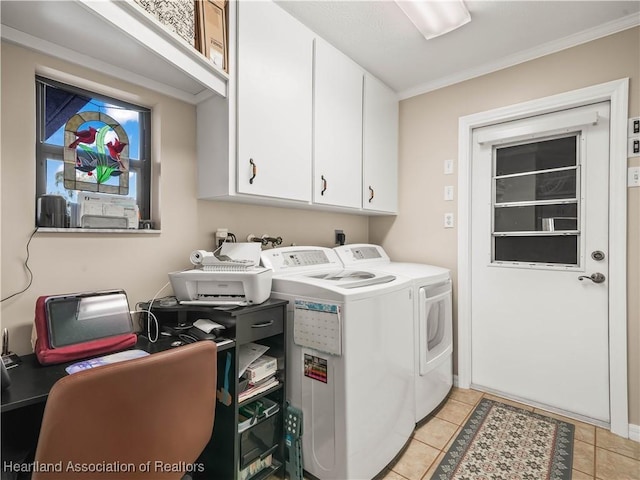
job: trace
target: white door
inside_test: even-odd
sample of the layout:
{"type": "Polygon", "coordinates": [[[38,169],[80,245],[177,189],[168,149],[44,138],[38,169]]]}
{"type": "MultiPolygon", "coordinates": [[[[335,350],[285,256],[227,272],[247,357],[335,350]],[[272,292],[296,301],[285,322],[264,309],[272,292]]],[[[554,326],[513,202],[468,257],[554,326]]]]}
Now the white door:
{"type": "Polygon", "coordinates": [[[313,33],[306,27],[273,2],[244,2],[238,2],[238,75],[237,122],[238,148],[237,191],[242,193],[305,201],[311,201],[312,109],[312,73],[313,33]]]}
{"type": "Polygon", "coordinates": [[[472,165],[472,292],[471,296],[472,384],[480,389],[489,390],[606,424],[610,422],[608,362],[608,236],[609,103],[602,103],[474,130],[472,165]]]}
{"type": "Polygon", "coordinates": [[[357,208],[361,208],[362,176],[362,123],[363,71],[357,64],[322,39],[316,38],[314,58],[314,180],[313,199],[314,203],[357,208]]]}

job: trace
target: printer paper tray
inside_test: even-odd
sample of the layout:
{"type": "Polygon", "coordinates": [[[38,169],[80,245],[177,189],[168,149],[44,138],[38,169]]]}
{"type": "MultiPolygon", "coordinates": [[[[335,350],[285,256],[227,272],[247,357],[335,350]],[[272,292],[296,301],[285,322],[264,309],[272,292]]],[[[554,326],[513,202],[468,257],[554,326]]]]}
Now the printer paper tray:
{"type": "Polygon", "coordinates": [[[178,302],[182,305],[191,305],[214,306],[241,306],[248,305],[248,302],[245,300],[235,300],[211,299],[209,300],[188,300],[178,302]]]}

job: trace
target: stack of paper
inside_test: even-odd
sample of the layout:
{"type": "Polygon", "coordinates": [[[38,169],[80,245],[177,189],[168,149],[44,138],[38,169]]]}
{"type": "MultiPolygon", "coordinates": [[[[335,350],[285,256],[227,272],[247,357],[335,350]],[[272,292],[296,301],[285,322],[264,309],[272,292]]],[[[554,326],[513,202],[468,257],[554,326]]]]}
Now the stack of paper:
{"type": "Polygon", "coordinates": [[[277,369],[277,359],[264,354],[269,348],[260,344],[250,343],[240,347],[239,373],[241,377],[248,380],[248,387],[237,396],[240,402],[268,390],[280,383],[276,377],[277,369]]]}
{"type": "Polygon", "coordinates": [[[238,401],[241,402],[245,400],[268,390],[280,384],[276,376],[271,376],[266,380],[256,385],[251,385],[245,390],[238,395],[238,401]]]}

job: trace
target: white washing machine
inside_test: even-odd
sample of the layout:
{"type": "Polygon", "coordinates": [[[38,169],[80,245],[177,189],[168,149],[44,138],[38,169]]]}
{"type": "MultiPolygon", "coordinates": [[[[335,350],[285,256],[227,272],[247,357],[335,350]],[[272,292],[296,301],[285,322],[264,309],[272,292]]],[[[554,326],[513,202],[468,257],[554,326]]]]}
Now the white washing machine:
{"type": "Polygon", "coordinates": [[[449,269],[424,264],[392,262],[381,246],[365,244],[354,244],[334,248],[346,268],[370,268],[408,277],[412,279],[414,291],[414,311],[413,315],[415,359],[415,422],[419,422],[432,412],[444,399],[451,389],[453,380],[452,345],[452,293],[449,269]]]}
{"type": "Polygon", "coordinates": [[[410,324],[400,320],[412,315],[413,305],[411,281],[407,278],[366,269],[345,269],[333,249],[318,247],[283,247],[262,252],[262,265],[273,269],[272,297],[289,300],[287,322],[287,400],[303,411],[303,466],[308,473],[321,480],[370,480],[389,464],[409,440],[414,429],[413,330],[410,324]]]}

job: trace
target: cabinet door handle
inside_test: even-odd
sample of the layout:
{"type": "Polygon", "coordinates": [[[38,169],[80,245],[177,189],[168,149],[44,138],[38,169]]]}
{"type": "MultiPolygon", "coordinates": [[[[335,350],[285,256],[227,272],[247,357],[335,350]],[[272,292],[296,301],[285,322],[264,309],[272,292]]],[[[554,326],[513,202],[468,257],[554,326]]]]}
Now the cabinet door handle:
{"type": "Polygon", "coordinates": [[[324,194],[327,189],[327,181],[323,174],[322,176],[321,174],[322,186],[321,195],[325,195],[324,194]]]}
{"type": "Polygon", "coordinates": [[[252,325],[251,328],[262,328],[270,326],[274,324],[274,320],[271,320],[266,322],[252,325]]]}
{"type": "Polygon", "coordinates": [[[257,174],[257,166],[255,163],[252,158],[249,161],[249,162],[252,167],[251,171],[252,173],[252,175],[249,180],[249,183],[252,184],[257,174]]]}
{"type": "Polygon", "coordinates": [[[368,201],[371,203],[374,197],[374,189],[370,186],[369,185],[370,196],[368,201]]]}

